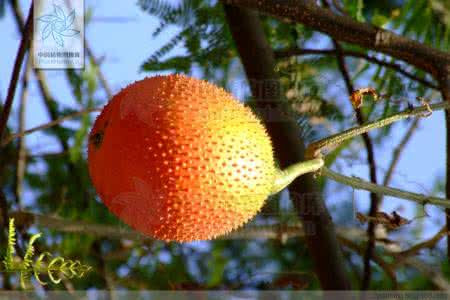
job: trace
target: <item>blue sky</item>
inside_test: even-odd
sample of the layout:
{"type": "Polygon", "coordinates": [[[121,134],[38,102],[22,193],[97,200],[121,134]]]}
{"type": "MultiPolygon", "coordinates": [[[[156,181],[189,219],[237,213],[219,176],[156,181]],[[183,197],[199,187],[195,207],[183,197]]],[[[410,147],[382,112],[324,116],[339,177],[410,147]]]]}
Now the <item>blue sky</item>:
{"type": "MultiPolygon", "coordinates": [[[[150,75],[139,71],[140,65],[145,60],[178,30],[174,27],[167,28],[156,40],[151,35],[153,29],[159,24],[158,20],[142,12],[135,1],[86,0],[85,7],[93,9],[93,21],[86,29],[86,37],[96,56],[103,59],[101,68],[114,92],[134,81],[150,75]]],[[[443,112],[436,112],[429,118],[422,121],[419,130],[411,141],[403,155],[391,185],[408,190],[423,193],[431,193],[434,180],[437,175],[444,175],[445,167],[445,137],[443,112]]],[[[19,36],[8,4],[6,16],[0,19],[0,32],[4,41],[1,46],[2,54],[0,60],[0,97],[5,96],[19,42],[19,36]]],[[[79,109],[66,83],[64,71],[45,71],[51,91],[58,101],[79,109]]],[[[26,127],[29,128],[47,122],[48,118],[33,77],[28,103],[26,127]]],[[[398,124],[395,136],[380,147],[376,147],[376,155],[380,168],[386,170],[397,141],[403,136],[405,126],[398,124]]],[[[58,150],[56,143],[41,133],[36,133],[26,137],[26,143],[33,153],[49,152],[58,150]]],[[[401,206],[405,208],[404,214],[408,217],[414,216],[414,208],[405,201],[386,197],[384,201],[384,209],[388,212],[401,206]]],[[[367,178],[367,167],[355,165],[345,170],[346,174],[367,178]]],[[[350,201],[347,194],[338,193],[336,197],[329,197],[328,202],[330,206],[350,201]]],[[[356,192],[359,208],[365,210],[368,206],[367,192],[356,192]]],[[[438,216],[443,221],[443,215],[440,210],[428,208],[427,212],[432,216],[438,216]]],[[[17,106],[15,104],[10,124],[16,124],[17,116],[17,106]]],[[[342,99],[336,99],[342,104],[345,100],[346,94],[343,83],[342,86],[342,99]]],[[[30,1],[21,1],[23,11],[27,11],[30,1]]],[[[173,53],[180,53],[184,49],[175,49],[173,53]]],[[[428,232],[425,236],[430,236],[434,232],[428,232]]],[[[15,96],[20,94],[20,86],[15,96]]],[[[383,177],[381,171],[379,178],[383,177]]]]}

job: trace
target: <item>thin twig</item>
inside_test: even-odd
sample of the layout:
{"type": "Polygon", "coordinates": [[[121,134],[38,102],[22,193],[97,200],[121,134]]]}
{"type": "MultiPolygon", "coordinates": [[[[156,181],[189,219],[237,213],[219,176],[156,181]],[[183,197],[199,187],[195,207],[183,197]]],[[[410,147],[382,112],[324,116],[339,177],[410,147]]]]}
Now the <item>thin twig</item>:
{"type": "Polygon", "coordinates": [[[438,267],[434,267],[427,263],[421,261],[415,258],[410,257],[402,262],[405,265],[414,268],[420,272],[426,278],[438,288],[441,290],[447,291],[447,297],[450,290],[450,284],[446,276],[441,273],[438,267]]]}
{"type": "Polygon", "coordinates": [[[383,181],[383,185],[389,185],[390,182],[395,169],[398,164],[400,158],[402,153],[406,147],[406,146],[411,139],[413,135],[416,131],[420,122],[420,118],[418,118],[414,120],[396,148],[394,149],[391,161],[388,168],[383,181]]]}
{"type": "Polygon", "coordinates": [[[111,88],[108,83],[102,71],[101,70],[99,61],[98,61],[93,52],[87,40],[85,38],[85,46],[87,53],[91,60],[92,64],[96,66],[97,68],[97,72],[98,78],[104,89],[109,100],[113,97],[113,93],[111,88]]]}
{"type": "MultiPolygon", "coordinates": [[[[3,245],[7,244],[8,234],[8,225],[9,215],[8,204],[5,196],[2,189],[0,189],[0,228],[3,228],[0,232],[0,243],[3,245]]],[[[8,273],[3,273],[3,281],[3,289],[6,290],[11,290],[12,288],[10,277],[8,273]]]]}
{"type": "MultiPolygon", "coordinates": [[[[57,119],[59,116],[55,99],[52,95],[49,88],[45,75],[40,69],[33,68],[34,74],[36,75],[38,86],[40,92],[45,105],[45,107],[52,121],[57,119]]],[[[17,0],[12,0],[10,2],[17,26],[19,31],[23,33],[25,24],[24,25],[23,16],[21,12],[19,4],[17,0]]],[[[68,151],[69,145],[67,141],[64,137],[57,133],[57,137],[60,144],[64,151],[68,151]]],[[[69,169],[71,169],[69,161],[69,169]]]]}
{"type": "Polygon", "coordinates": [[[2,112],[0,116],[0,140],[2,139],[4,131],[5,131],[12,106],[19,77],[23,61],[26,53],[29,47],[31,37],[33,20],[33,1],[30,6],[28,17],[26,22],[19,47],[17,53],[7,94],[4,106],[2,112]]]}
{"type": "MultiPolygon", "coordinates": [[[[152,242],[154,240],[128,228],[108,225],[87,223],[83,221],[73,221],[53,216],[43,215],[27,212],[12,212],[11,215],[15,220],[18,225],[27,226],[34,224],[40,227],[56,230],[60,232],[90,235],[100,238],[117,239],[125,239],[141,243],[152,242]]],[[[293,238],[304,237],[304,232],[300,223],[292,225],[248,226],[236,231],[222,237],[222,239],[278,239],[280,240],[293,238]]],[[[433,270],[424,263],[417,259],[408,257],[391,266],[387,265],[384,261],[379,264],[391,278],[396,277],[389,271],[394,267],[398,267],[402,265],[407,265],[417,269],[421,272],[429,275],[430,280],[441,289],[448,289],[450,285],[448,283],[441,274],[433,270]]],[[[337,229],[338,240],[341,244],[355,251],[359,254],[364,250],[354,248],[355,243],[349,244],[348,241],[365,241],[366,237],[365,232],[356,228],[351,228],[341,227],[337,229]]],[[[386,254],[396,256],[397,254],[392,252],[388,249],[386,254]]],[[[381,242],[382,247],[388,247],[381,242]]],[[[376,263],[380,262],[376,256],[376,263]]],[[[124,257],[129,256],[124,253],[124,257]]]]}
{"type": "MultiPolygon", "coordinates": [[[[15,176],[15,199],[19,209],[20,209],[21,205],[22,192],[23,186],[23,181],[25,172],[27,155],[25,140],[24,138],[20,138],[18,142],[17,149],[16,178],[15,176]]],[[[31,69],[31,63],[30,56],[28,56],[25,71],[22,78],[22,90],[21,92],[18,116],[19,124],[19,132],[23,131],[25,127],[26,118],[26,107],[28,95],[28,85],[29,77],[31,69]]]]}
{"type": "MultiPolygon", "coordinates": [[[[97,238],[122,239],[141,242],[154,240],[153,239],[125,226],[114,226],[102,224],[96,224],[80,220],[74,221],[51,215],[45,215],[24,211],[15,211],[10,213],[10,217],[14,217],[16,225],[25,226],[29,226],[34,225],[59,231],[59,232],[89,235],[97,238]]],[[[283,241],[292,238],[305,236],[305,232],[301,223],[294,223],[292,224],[279,224],[269,225],[247,226],[223,236],[218,239],[228,240],[243,239],[249,240],[260,239],[276,239],[283,241]]],[[[359,229],[347,227],[342,227],[337,229],[340,234],[345,234],[349,239],[364,239],[364,234],[359,229]]]]}
{"type": "Polygon", "coordinates": [[[427,249],[426,248],[430,249],[434,248],[437,244],[443,237],[447,236],[447,230],[445,225],[444,227],[439,230],[433,237],[422,242],[416,244],[407,249],[400,252],[395,253],[395,255],[399,257],[399,259],[401,259],[405,257],[415,255],[423,249],[427,249]]]}
{"type": "Polygon", "coordinates": [[[4,193],[1,188],[0,191],[0,212],[1,220],[0,224],[3,229],[6,230],[7,230],[8,226],[9,214],[8,208],[8,204],[4,193]]]}
{"type": "Polygon", "coordinates": [[[24,137],[24,136],[35,132],[38,131],[50,128],[54,126],[58,125],[63,122],[80,116],[84,114],[101,111],[101,108],[90,108],[92,109],[87,109],[76,112],[59,118],[52,121],[29,129],[9,136],[9,137],[5,138],[1,145],[2,146],[4,146],[13,141],[14,139],[24,137]]]}
{"type": "MultiPolygon", "coordinates": [[[[375,254],[371,254],[371,259],[382,268],[385,273],[386,273],[393,283],[394,287],[392,288],[397,289],[398,285],[398,283],[395,272],[391,266],[382,259],[382,258],[375,254]]],[[[359,246],[358,244],[347,238],[341,235],[338,238],[341,244],[354,251],[363,257],[367,254],[364,250],[363,246],[359,246]]]]}
{"type": "MultiPolygon", "coordinates": [[[[368,227],[367,232],[369,239],[366,252],[364,256],[364,274],[362,282],[362,289],[366,290],[369,286],[371,275],[370,262],[373,255],[373,249],[375,245],[375,240],[374,236],[375,224],[370,221],[368,227]]],[[[349,98],[355,90],[348,70],[346,66],[341,46],[337,41],[333,39],[333,43],[336,51],[336,55],[339,69],[345,82],[349,98]]],[[[367,132],[362,134],[362,136],[367,155],[367,160],[369,168],[369,173],[370,181],[377,185],[376,161],[375,161],[373,144],[367,132]]],[[[380,200],[378,195],[374,193],[370,193],[370,199],[371,199],[369,215],[373,217],[377,212],[380,200]]],[[[360,108],[355,108],[352,104],[357,118],[357,121],[360,126],[364,124],[364,118],[360,108]]]]}
{"type": "MultiPolygon", "coordinates": [[[[447,110],[445,113],[446,135],[446,164],[445,162],[446,171],[445,192],[447,198],[450,198],[450,111],[447,110]]],[[[440,89],[443,99],[448,103],[450,103],[450,63],[443,65],[441,69],[441,74],[439,74],[439,79],[440,89]]],[[[450,231],[450,209],[446,209],[446,223],[447,231],[450,231]]],[[[447,238],[447,258],[450,263],[450,235],[447,238]]]]}
{"type": "MultiPolygon", "coordinates": [[[[438,85],[433,82],[426,79],[427,78],[422,78],[406,70],[405,67],[393,62],[388,62],[384,60],[358,51],[348,50],[342,49],[342,55],[348,57],[360,58],[381,66],[389,68],[394,70],[398,73],[410,79],[420,83],[427,87],[434,89],[438,89],[438,85]]],[[[274,51],[275,57],[278,58],[284,58],[293,56],[314,55],[336,55],[336,49],[310,49],[294,48],[292,49],[278,50],[274,51]]]]}
{"type": "Polygon", "coordinates": [[[356,189],[360,189],[376,193],[381,195],[385,195],[407,200],[415,202],[420,204],[425,205],[429,204],[439,206],[446,208],[450,208],[450,200],[443,198],[436,197],[405,191],[400,189],[383,186],[371,183],[359,178],[355,177],[351,177],[336,173],[325,167],[323,167],[320,172],[324,176],[348,186],[350,186],[356,189]]]}

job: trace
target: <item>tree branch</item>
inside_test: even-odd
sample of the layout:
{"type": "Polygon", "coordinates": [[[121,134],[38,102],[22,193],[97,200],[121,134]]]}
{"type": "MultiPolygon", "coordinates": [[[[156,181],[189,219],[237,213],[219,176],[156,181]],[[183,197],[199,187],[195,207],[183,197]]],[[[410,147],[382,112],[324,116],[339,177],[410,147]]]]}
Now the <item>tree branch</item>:
{"type": "MultiPolygon", "coordinates": [[[[21,201],[23,190],[23,182],[25,174],[27,157],[27,152],[25,140],[24,138],[20,138],[17,144],[17,155],[16,166],[15,183],[14,181],[15,200],[20,210],[21,205],[21,201]]],[[[23,131],[25,127],[26,118],[25,120],[28,94],[29,82],[29,77],[31,69],[31,56],[28,56],[26,63],[25,71],[22,78],[22,90],[21,92],[18,116],[19,124],[19,131],[23,131]]]]}
{"type": "Polygon", "coordinates": [[[24,29],[21,40],[18,50],[13,69],[11,79],[9,85],[7,94],[0,117],[0,140],[2,139],[4,131],[5,131],[12,106],[19,77],[23,61],[26,53],[29,47],[31,37],[33,21],[33,1],[30,6],[28,17],[24,27],[24,29]]]}
{"type": "MultiPolygon", "coordinates": [[[[395,270],[379,256],[375,254],[372,254],[371,257],[375,262],[375,263],[379,265],[388,276],[390,278],[394,285],[394,289],[396,289],[398,285],[395,270]]],[[[360,246],[356,243],[346,237],[340,234],[339,239],[340,243],[359,254],[362,257],[366,257],[367,253],[362,246],[360,246]]]]}
{"type": "Polygon", "coordinates": [[[101,108],[90,108],[92,109],[87,109],[83,110],[61,117],[49,122],[37,126],[15,134],[13,134],[4,139],[0,146],[4,146],[8,144],[17,138],[21,138],[27,135],[35,132],[41,130],[47,129],[58,125],[65,121],[75,118],[88,113],[97,112],[101,111],[101,108]]]}
{"type": "MultiPolygon", "coordinates": [[[[446,186],[445,190],[447,199],[450,197],[450,113],[448,110],[445,112],[446,134],[446,186]]],[[[441,93],[443,97],[444,101],[450,102],[450,63],[442,68],[439,78],[441,93]]],[[[446,228],[449,233],[450,231],[450,209],[446,209],[446,228]]],[[[447,238],[447,257],[450,262],[450,235],[447,238]]]]}
{"type": "MultiPolygon", "coordinates": [[[[50,92],[44,73],[40,69],[33,68],[34,74],[36,75],[38,83],[38,87],[44,101],[44,103],[51,120],[56,120],[58,117],[58,112],[56,107],[56,102],[50,92]]],[[[17,0],[12,0],[10,2],[18,30],[23,34],[24,30],[24,23],[22,14],[20,10],[19,4],[17,0]]],[[[58,135],[58,139],[60,144],[64,151],[68,151],[69,147],[68,143],[63,137],[58,135]]]]}
{"type": "MultiPolygon", "coordinates": [[[[369,221],[367,232],[369,240],[364,258],[364,274],[362,282],[362,289],[366,290],[370,283],[371,273],[370,262],[373,255],[375,243],[374,233],[375,225],[373,221],[369,221]]],[[[345,63],[345,59],[342,53],[342,48],[338,41],[333,39],[333,43],[336,51],[336,56],[339,69],[345,82],[349,98],[355,90],[348,70],[345,63]]],[[[377,185],[376,164],[374,154],[374,149],[372,141],[366,131],[362,136],[367,155],[367,161],[369,168],[369,173],[370,181],[377,185]]],[[[378,209],[380,200],[378,195],[374,193],[370,193],[370,197],[371,201],[370,206],[369,216],[374,217],[378,209]]],[[[365,123],[363,115],[360,108],[353,108],[356,115],[359,126],[363,125],[365,123]]]]}
{"type": "MultiPolygon", "coordinates": [[[[97,238],[120,239],[129,240],[142,243],[155,241],[154,240],[135,231],[124,227],[99,224],[94,224],[83,221],[72,221],[54,216],[44,215],[21,211],[11,212],[11,217],[15,218],[15,223],[19,226],[29,226],[34,225],[65,233],[72,233],[86,235],[91,235],[97,238]]],[[[232,232],[222,237],[223,240],[236,239],[276,239],[282,242],[292,238],[304,238],[308,235],[300,224],[287,225],[279,224],[278,225],[262,226],[246,226],[237,231],[232,232]]],[[[446,290],[450,289],[450,285],[443,275],[419,260],[411,257],[407,257],[398,261],[391,266],[383,263],[385,271],[388,272],[394,267],[405,265],[412,267],[429,276],[431,282],[441,289],[446,290]]],[[[359,254],[363,253],[363,249],[354,242],[348,243],[350,241],[365,241],[366,237],[365,232],[357,228],[337,227],[337,233],[338,239],[340,244],[351,249],[359,254]]],[[[387,250],[387,254],[395,257],[399,254],[387,250]]],[[[393,278],[392,272],[389,276],[393,278]]],[[[385,244],[380,243],[381,247],[385,244]]]]}
{"type": "Polygon", "coordinates": [[[439,230],[434,236],[429,239],[422,242],[420,242],[409,248],[396,253],[394,254],[400,258],[401,259],[410,256],[415,255],[423,249],[427,248],[430,249],[434,248],[437,244],[443,237],[448,235],[448,233],[446,228],[445,226],[439,230]]]}
{"type": "Polygon", "coordinates": [[[100,64],[98,60],[95,56],[86,38],[85,41],[85,45],[86,51],[93,65],[97,66],[97,72],[99,80],[102,85],[105,92],[109,100],[113,97],[113,93],[111,88],[108,83],[100,67],[100,64]]]}
{"type": "MultiPolygon", "coordinates": [[[[73,233],[77,234],[90,235],[96,238],[123,239],[141,242],[142,241],[153,241],[155,240],[125,226],[98,224],[88,222],[80,220],[74,221],[56,216],[39,214],[26,211],[14,211],[9,214],[15,219],[15,224],[19,226],[29,226],[33,225],[66,233],[73,233]]],[[[306,233],[301,223],[288,224],[260,225],[257,226],[247,225],[240,229],[232,232],[219,238],[224,240],[245,239],[251,240],[256,239],[277,239],[281,241],[285,241],[290,238],[305,237],[306,233]]],[[[337,228],[338,234],[344,234],[350,239],[364,239],[364,232],[356,228],[345,227],[337,228]]]]}
{"type": "Polygon", "coordinates": [[[354,44],[383,53],[404,61],[437,77],[442,66],[450,64],[450,54],[430,47],[405,37],[400,36],[390,31],[357,21],[345,15],[336,15],[332,11],[318,6],[314,0],[221,0],[226,4],[238,6],[256,10],[284,21],[301,23],[313,29],[329,35],[337,40],[354,44]]]}

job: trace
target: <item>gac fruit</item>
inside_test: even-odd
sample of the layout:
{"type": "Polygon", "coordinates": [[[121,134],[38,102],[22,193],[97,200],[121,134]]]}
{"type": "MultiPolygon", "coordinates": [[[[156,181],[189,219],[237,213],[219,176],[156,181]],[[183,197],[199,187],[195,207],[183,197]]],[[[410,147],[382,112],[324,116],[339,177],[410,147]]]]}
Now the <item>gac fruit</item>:
{"type": "Polygon", "coordinates": [[[272,189],[276,174],[271,141],[264,127],[254,114],[225,90],[207,82],[182,75],[169,75],[149,78],[131,84],[115,95],[98,116],[89,136],[88,157],[90,175],[99,197],[114,215],[138,231],[159,240],[185,242],[197,240],[208,240],[227,233],[244,224],[260,210],[272,189]]]}

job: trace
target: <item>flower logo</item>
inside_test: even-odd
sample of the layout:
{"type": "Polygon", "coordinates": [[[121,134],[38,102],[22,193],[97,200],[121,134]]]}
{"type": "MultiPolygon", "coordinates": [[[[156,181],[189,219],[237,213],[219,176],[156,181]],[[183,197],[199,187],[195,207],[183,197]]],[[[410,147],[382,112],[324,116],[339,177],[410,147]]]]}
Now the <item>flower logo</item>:
{"type": "Polygon", "coordinates": [[[45,40],[51,35],[55,43],[60,47],[64,47],[64,37],[72,37],[80,34],[80,31],[72,28],[74,22],[75,16],[75,10],[72,10],[67,16],[61,6],[57,5],[53,3],[53,7],[54,9],[53,14],[46,14],[36,19],[46,24],[42,28],[41,36],[42,40],[45,40]]]}

